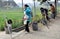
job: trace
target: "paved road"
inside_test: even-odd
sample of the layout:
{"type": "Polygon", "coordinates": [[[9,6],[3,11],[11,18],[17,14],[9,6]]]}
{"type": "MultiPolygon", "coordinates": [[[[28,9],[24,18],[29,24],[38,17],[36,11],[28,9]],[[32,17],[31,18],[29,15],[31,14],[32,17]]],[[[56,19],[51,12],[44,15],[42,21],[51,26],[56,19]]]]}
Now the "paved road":
{"type": "Polygon", "coordinates": [[[39,30],[37,31],[32,31],[31,27],[30,30],[32,32],[28,33],[24,32],[13,39],[60,39],[60,17],[58,17],[54,20],[51,20],[50,24],[49,22],[49,29],[45,26],[40,25],[40,22],[39,24],[38,28],[39,26],[39,30]]]}

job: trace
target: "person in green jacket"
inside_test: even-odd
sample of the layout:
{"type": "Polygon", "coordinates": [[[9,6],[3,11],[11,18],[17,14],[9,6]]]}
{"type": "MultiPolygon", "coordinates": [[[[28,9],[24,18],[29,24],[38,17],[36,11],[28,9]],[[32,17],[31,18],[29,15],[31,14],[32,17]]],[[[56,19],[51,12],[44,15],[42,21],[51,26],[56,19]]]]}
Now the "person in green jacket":
{"type": "Polygon", "coordinates": [[[25,13],[24,14],[26,15],[24,20],[26,20],[24,24],[25,24],[25,31],[30,32],[29,28],[29,24],[31,19],[31,9],[26,3],[24,6],[25,9],[24,10],[25,13]]]}

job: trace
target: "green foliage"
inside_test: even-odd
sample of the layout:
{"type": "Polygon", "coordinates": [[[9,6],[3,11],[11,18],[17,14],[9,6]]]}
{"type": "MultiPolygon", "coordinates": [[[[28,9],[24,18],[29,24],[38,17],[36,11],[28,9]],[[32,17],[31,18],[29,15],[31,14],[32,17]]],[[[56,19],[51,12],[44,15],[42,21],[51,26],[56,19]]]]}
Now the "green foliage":
{"type": "Polygon", "coordinates": [[[2,10],[0,7],[0,29],[1,31],[4,30],[5,22],[5,15],[8,19],[12,19],[13,22],[12,27],[13,28],[21,27],[19,26],[23,24],[22,23],[21,21],[23,16],[22,9],[21,8],[17,8],[11,9],[6,10],[2,8],[2,10]]]}
{"type": "Polygon", "coordinates": [[[41,14],[37,14],[34,18],[33,16],[33,23],[35,21],[36,22],[42,19],[42,15],[41,14]]]}
{"type": "Polygon", "coordinates": [[[13,24],[12,25],[12,29],[20,27],[22,24],[23,26],[22,20],[14,20],[13,24]]]}
{"type": "MultiPolygon", "coordinates": [[[[12,19],[13,22],[12,27],[12,28],[16,28],[22,26],[20,25],[24,25],[22,23],[22,19],[23,15],[22,10],[21,8],[17,8],[9,9],[7,10],[2,8],[2,10],[0,7],[0,30],[2,30],[3,32],[5,24],[5,19],[4,18],[6,15],[8,19],[12,19]]],[[[43,18],[42,17],[42,16],[38,7],[36,9],[36,16],[32,18],[34,19],[31,21],[37,21],[43,18]]],[[[60,9],[60,7],[58,7],[58,12],[60,9]]]]}
{"type": "Polygon", "coordinates": [[[4,24],[0,25],[0,30],[3,31],[4,29],[4,25],[2,25],[4,24]]]}

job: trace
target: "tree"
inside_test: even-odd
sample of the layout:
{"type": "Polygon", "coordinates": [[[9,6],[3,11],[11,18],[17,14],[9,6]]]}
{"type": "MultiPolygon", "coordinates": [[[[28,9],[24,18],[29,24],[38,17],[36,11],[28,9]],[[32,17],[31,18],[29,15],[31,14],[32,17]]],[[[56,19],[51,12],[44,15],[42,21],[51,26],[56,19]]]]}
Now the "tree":
{"type": "Polygon", "coordinates": [[[33,0],[34,2],[34,17],[36,14],[36,9],[35,0],[33,0]]]}
{"type": "Polygon", "coordinates": [[[46,0],[36,0],[39,1],[41,2],[42,5],[42,3],[48,1],[46,0]]]}
{"type": "Polygon", "coordinates": [[[57,14],[57,1],[59,0],[55,0],[55,6],[56,16],[57,14]]]}
{"type": "MultiPolygon", "coordinates": [[[[33,0],[34,2],[34,17],[36,14],[36,9],[35,0],[33,0]]],[[[36,1],[41,1],[42,4],[44,2],[48,0],[38,0],[36,1]]]]}
{"type": "Polygon", "coordinates": [[[36,0],[39,1],[44,2],[48,0],[36,0]]]}
{"type": "Polygon", "coordinates": [[[23,0],[22,1],[22,13],[23,11],[23,0]]]}

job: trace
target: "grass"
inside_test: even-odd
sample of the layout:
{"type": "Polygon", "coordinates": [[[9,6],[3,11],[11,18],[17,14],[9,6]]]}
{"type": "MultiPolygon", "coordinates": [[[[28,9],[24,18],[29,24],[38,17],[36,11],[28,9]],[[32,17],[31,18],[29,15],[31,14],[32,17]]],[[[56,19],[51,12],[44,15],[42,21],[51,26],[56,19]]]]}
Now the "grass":
{"type": "Polygon", "coordinates": [[[7,16],[8,19],[12,19],[13,23],[13,27],[12,25],[13,28],[18,27],[19,24],[20,26],[23,15],[22,10],[21,8],[14,8],[16,9],[12,8],[14,9],[7,9],[9,10],[5,9],[7,10],[3,9],[0,9],[0,29],[3,30],[4,30],[5,22],[5,18],[3,17],[7,16]]]}
{"type": "MultiPolygon", "coordinates": [[[[21,8],[11,8],[13,9],[9,8],[9,9],[4,8],[0,8],[0,30],[4,30],[5,22],[5,18],[4,18],[6,15],[8,19],[12,19],[13,23],[12,28],[16,28],[21,26],[22,25],[22,21],[23,13],[21,8]]],[[[39,9],[40,8],[36,8],[36,14],[39,15],[39,16],[41,20],[42,16],[39,9]]],[[[60,8],[58,8],[58,12],[60,9],[60,8]]]]}
{"type": "MultiPolygon", "coordinates": [[[[16,28],[21,26],[22,24],[23,13],[21,8],[11,8],[13,9],[9,8],[9,9],[4,8],[0,8],[0,30],[4,30],[5,22],[5,17],[6,15],[8,19],[12,19],[13,23],[12,28],[16,28]]],[[[40,13],[40,10],[36,9],[39,10],[35,12],[39,15],[40,15],[40,17],[42,16],[38,13],[40,13]]],[[[33,12],[33,11],[32,10],[32,12],[33,12]]]]}

